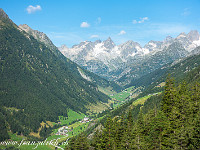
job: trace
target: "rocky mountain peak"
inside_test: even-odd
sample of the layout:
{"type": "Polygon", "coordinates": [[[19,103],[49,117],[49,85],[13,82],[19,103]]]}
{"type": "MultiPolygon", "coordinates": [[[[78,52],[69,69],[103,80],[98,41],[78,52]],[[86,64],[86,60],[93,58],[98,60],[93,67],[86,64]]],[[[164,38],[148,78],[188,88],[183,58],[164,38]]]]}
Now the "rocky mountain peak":
{"type": "Polygon", "coordinates": [[[4,25],[6,23],[10,23],[16,26],[13,22],[4,11],[1,7],[0,10],[0,24],[4,25]]]}
{"type": "Polygon", "coordinates": [[[104,41],[103,42],[104,46],[108,49],[112,49],[115,45],[115,44],[110,37],[106,40],[104,41]]]}
{"type": "Polygon", "coordinates": [[[61,49],[68,49],[68,48],[64,43],[62,46],[61,44],[61,49]]]}
{"type": "Polygon", "coordinates": [[[57,55],[59,55],[57,47],[55,47],[51,40],[48,38],[46,34],[37,30],[34,30],[26,24],[23,24],[18,26],[19,29],[24,31],[28,34],[32,36],[37,40],[43,43],[47,46],[48,46],[49,49],[57,55]]]}
{"type": "Polygon", "coordinates": [[[20,24],[19,27],[20,28],[26,32],[30,32],[28,31],[33,30],[26,24],[20,24]]]}
{"type": "Polygon", "coordinates": [[[177,39],[188,37],[186,36],[188,35],[184,32],[180,33],[177,37],[177,39]]]}
{"type": "Polygon", "coordinates": [[[137,47],[141,48],[140,44],[131,40],[128,41],[118,46],[122,49],[132,49],[137,47]]]}
{"type": "Polygon", "coordinates": [[[164,41],[167,42],[171,41],[172,40],[174,39],[170,36],[167,36],[164,41]]]}
{"type": "Polygon", "coordinates": [[[188,39],[192,41],[196,41],[200,40],[200,36],[198,31],[196,30],[191,30],[187,35],[188,39]]]}
{"type": "Polygon", "coordinates": [[[113,42],[111,38],[112,37],[107,37],[109,38],[105,41],[113,42]]]}
{"type": "Polygon", "coordinates": [[[131,40],[128,41],[123,44],[130,45],[135,45],[140,44],[131,40]]]}
{"type": "Polygon", "coordinates": [[[99,40],[97,40],[93,43],[101,43],[103,41],[99,40]]]}

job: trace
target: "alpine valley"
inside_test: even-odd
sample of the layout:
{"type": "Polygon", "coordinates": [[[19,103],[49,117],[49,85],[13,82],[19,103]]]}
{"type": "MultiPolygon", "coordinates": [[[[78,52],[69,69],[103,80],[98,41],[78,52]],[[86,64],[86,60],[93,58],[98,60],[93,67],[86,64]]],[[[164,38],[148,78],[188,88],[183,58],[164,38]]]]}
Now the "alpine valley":
{"type": "MultiPolygon", "coordinates": [[[[1,140],[8,138],[8,134],[4,127],[7,123],[10,129],[13,133],[17,132],[19,134],[28,135],[32,132],[38,132],[38,130],[42,121],[48,121],[57,122],[59,116],[63,116],[68,117],[68,111],[72,110],[79,113],[86,113],[88,110],[88,106],[92,104],[99,104],[108,103],[109,97],[101,92],[99,89],[108,88],[114,92],[119,92],[122,88],[115,83],[106,80],[94,74],[83,69],[62,55],[45,34],[31,29],[27,26],[18,26],[11,21],[5,12],[1,8],[0,13],[0,62],[1,66],[0,89],[0,106],[1,113],[0,113],[2,129],[1,128],[2,133],[0,134],[1,140]]],[[[104,107],[109,108],[106,104],[104,107]]]]}
{"type": "Polygon", "coordinates": [[[63,150],[94,150],[109,149],[118,150],[131,149],[152,150],[156,149],[161,150],[169,149],[195,150],[200,149],[200,53],[200,36],[198,31],[193,30],[188,33],[180,33],[177,37],[173,38],[169,36],[162,41],[150,41],[143,47],[138,43],[131,40],[119,45],[115,44],[110,37],[104,41],[98,40],[93,42],[89,41],[82,42],[69,48],[65,45],[58,47],[55,46],[45,33],[33,29],[26,24],[17,26],[8,16],[3,9],[0,9],[0,149],[15,149],[29,150],[33,149],[50,150],[58,149],[63,150]]]}

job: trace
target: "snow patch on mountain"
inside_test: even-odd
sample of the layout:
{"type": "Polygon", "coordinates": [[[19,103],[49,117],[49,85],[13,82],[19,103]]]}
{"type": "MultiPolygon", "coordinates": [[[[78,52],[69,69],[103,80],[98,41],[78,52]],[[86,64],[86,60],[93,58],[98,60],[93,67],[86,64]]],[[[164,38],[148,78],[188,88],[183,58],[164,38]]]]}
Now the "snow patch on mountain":
{"type": "MultiPolygon", "coordinates": [[[[155,41],[151,40],[143,47],[138,43],[131,40],[128,41],[119,45],[115,45],[115,44],[110,37],[106,41],[96,40],[95,42],[85,41],[73,46],[69,48],[63,44],[59,49],[62,53],[64,55],[81,66],[103,77],[111,79],[123,76],[130,71],[129,65],[133,67],[134,64],[139,64],[143,62],[147,59],[161,54],[165,55],[167,49],[170,49],[170,53],[178,53],[180,48],[180,54],[173,54],[176,55],[180,55],[181,58],[184,52],[183,56],[188,55],[185,53],[190,53],[194,49],[200,45],[200,36],[197,30],[193,30],[187,34],[183,32],[178,35],[177,37],[173,38],[171,36],[167,36],[163,41],[155,41]],[[175,46],[179,44],[181,46],[175,46]],[[187,51],[183,51],[184,48],[187,51]]],[[[162,61],[163,63],[159,65],[165,64],[165,61],[162,61]]],[[[172,57],[169,53],[169,57],[172,57]]],[[[160,61],[162,60],[158,60],[158,62],[160,61]]]]}

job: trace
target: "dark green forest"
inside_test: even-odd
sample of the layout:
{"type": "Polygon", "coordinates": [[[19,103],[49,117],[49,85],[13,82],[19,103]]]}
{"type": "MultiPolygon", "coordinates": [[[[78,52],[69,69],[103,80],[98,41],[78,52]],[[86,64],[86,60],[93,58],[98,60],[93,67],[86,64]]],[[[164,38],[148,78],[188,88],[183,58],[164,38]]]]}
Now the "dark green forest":
{"type": "Polygon", "coordinates": [[[84,133],[76,138],[71,139],[66,149],[88,149],[89,147],[92,149],[161,149],[199,149],[200,147],[200,86],[199,82],[195,82],[188,84],[185,82],[175,85],[173,78],[167,77],[166,83],[165,90],[162,96],[155,96],[150,100],[153,105],[156,100],[158,103],[160,98],[160,105],[158,106],[154,105],[152,110],[147,107],[141,107],[137,108],[129,109],[125,115],[121,115],[117,117],[113,117],[109,116],[104,124],[104,127],[94,133],[93,138],[89,140],[84,133]],[[135,111],[139,112],[137,118],[135,118],[135,111]]]}

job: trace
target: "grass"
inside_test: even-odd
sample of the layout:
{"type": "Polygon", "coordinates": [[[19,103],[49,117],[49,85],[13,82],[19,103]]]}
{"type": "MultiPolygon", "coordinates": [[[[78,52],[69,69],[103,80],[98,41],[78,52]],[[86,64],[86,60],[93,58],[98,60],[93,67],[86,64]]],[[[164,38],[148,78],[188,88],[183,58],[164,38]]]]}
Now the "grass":
{"type": "Polygon", "coordinates": [[[46,121],[47,124],[52,127],[56,124],[55,123],[50,121],[46,121]]]}
{"type": "Polygon", "coordinates": [[[130,87],[126,89],[121,92],[114,95],[110,95],[111,98],[121,101],[123,101],[128,97],[130,96],[130,92],[131,94],[134,88],[135,89],[133,85],[132,87],[130,87]]]}
{"type": "Polygon", "coordinates": [[[46,139],[49,141],[60,138],[64,138],[66,136],[62,135],[56,135],[54,134],[50,136],[46,139]]]}
{"type": "Polygon", "coordinates": [[[89,124],[89,122],[87,123],[83,123],[77,122],[74,124],[69,126],[69,127],[73,127],[73,131],[69,132],[69,137],[77,135],[87,129],[87,128],[89,124]]]}
{"type": "Polygon", "coordinates": [[[24,139],[26,139],[26,137],[25,136],[17,135],[16,133],[14,134],[10,132],[8,132],[9,136],[10,136],[12,141],[20,141],[24,139]]]}
{"type": "Polygon", "coordinates": [[[160,93],[149,94],[151,95],[145,96],[136,100],[131,104],[134,105],[136,106],[140,104],[143,105],[147,99],[154,95],[158,95],[162,93],[163,92],[158,92],[160,93]]]}
{"type": "Polygon", "coordinates": [[[131,87],[130,87],[126,89],[119,93],[112,95],[110,95],[110,96],[114,102],[113,108],[114,107],[115,108],[129,99],[130,97],[136,90],[134,86],[133,86],[131,87]]]}
{"type": "Polygon", "coordinates": [[[108,95],[117,94],[115,91],[114,92],[112,87],[110,87],[104,88],[100,86],[98,86],[99,91],[100,91],[105,94],[108,95]]]}
{"type": "Polygon", "coordinates": [[[95,113],[99,113],[109,108],[109,106],[110,108],[109,103],[102,103],[98,102],[95,104],[91,104],[87,106],[87,107],[89,111],[86,112],[91,115],[91,114],[95,113]]]}
{"type": "Polygon", "coordinates": [[[56,148],[54,146],[46,145],[38,145],[40,146],[34,145],[23,145],[18,148],[21,150],[34,150],[32,149],[40,150],[53,150],[56,148]],[[37,146],[37,147],[36,148],[36,146],[37,146]]]}
{"type": "Polygon", "coordinates": [[[69,109],[68,113],[68,117],[59,116],[59,120],[61,123],[61,125],[68,125],[72,122],[76,120],[83,119],[85,116],[86,115],[82,113],[78,113],[70,109],[69,109]]]}
{"type": "Polygon", "coordinates": [[[137,106],[139,104],[144,104],[145,101],[153,95],[149,95],[138,99],[132,103],[133,105],[137,106]]]}

